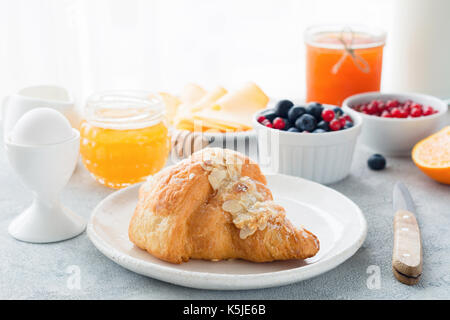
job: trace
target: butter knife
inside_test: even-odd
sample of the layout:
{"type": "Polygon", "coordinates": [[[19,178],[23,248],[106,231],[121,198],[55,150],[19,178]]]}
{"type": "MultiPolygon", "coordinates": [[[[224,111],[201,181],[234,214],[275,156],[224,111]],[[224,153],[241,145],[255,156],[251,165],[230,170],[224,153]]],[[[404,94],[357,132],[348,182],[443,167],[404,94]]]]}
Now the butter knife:
{"type": "Polygon", "coordinates": [[[415,215],[416,209],[410,193],[403,183],[397,181],[393,191],[393,207],[396,212],[394,218],[394,241],[392,263],[393,272],[396,278],[401,282],[408,285],[413,285],[419,282],[422,272],[423,257],[420,230],[415,215]]]}

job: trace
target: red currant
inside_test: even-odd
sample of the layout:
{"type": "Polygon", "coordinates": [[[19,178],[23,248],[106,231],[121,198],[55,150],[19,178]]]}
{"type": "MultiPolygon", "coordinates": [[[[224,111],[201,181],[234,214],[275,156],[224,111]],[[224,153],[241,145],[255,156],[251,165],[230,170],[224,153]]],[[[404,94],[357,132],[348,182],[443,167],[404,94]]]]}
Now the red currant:
{"type": "Polygon", "coordinates": [[[403,109],[404,110],[400,109],[400,114],[399,118],[407,118],[409,114],[409,112],[407,110],[403,109]]]}
{"type": "Polygon", "coordinates": [[[285,121],[280,117],[278,117],[273,120],[273,128],[281,130],[285,128],[285,121]]]}
{"type": "Polygon", "coordinates": [[[421,104],[417,103],[412,103],[411,105],[411,109],[412,109],[416,108],[421,110],[423,106],[421,104]]]}
{"type": "Polygon", "coordinates": [[[343,115],[343,117],[346,121],[353,122],[353,120],[348,114],[344,114],[346,115],[343,115]]]}
{"type": "Polygon", "coordinates": [[[390,118],[392,117],[390,113],[388,112],[390,111],[383,111],[381,115],[381,117],[390,118]]]}
{"type": "Polygon", "coordinates": [[[420,108],[416,107],[415,107],[411,109],[410,115],[413,117],[418,117],[422,116],[422,110],[420,108]]]}
{"type": "Polygon", "coordinates": [[[326,109],[322,111],[322,118],[325,122],[329,122],[335,118],[335,114],[333,110],[327,109],[326,109]]]}
{"type": "Polygon", "coordinates": [[[423,111],[423,116],[427,116],[432,114],[434,113],[434,109],[430,106],[428,106],[424,108],[423,111]]]}
{"type": "Polygon", "coordinates": [[[390,100],[386,103],[386,107],[389,109],[395,108],[399,106],[399,101],[397,100],[390,100]]]}
{"type": "Polygon", "coordinates": [[[329,126],[332,131],[336,131],[340,130],[342,126],[340,121],[336,119],[334,119],[330,122],[329,126]]]}
{"type": "Polygon", "coordinates": [[[263,123],[264,120],[268,120],[263,116],[262,115],[258,117],[257,120],[259,123],[263,123]]]}
{"type": "Polygon", "coordinates": [[[409,115],[411,111],[412,110],[411,105],[405,105],[404,107],[400,108],[402,111],[406,113],[406,115],[409,115]]]}
{"type": "Polygon", "coordinates": [[[338,119],[341,125],[341,127],[344,127],[346,123],[347,120],[343,117],[342,117],[338,119]]]}
{"type": "Polygon", "coordinates": [[[394,109],[393,107],[390,113],[392,117],[396,118],[400,118],[402,113],[400,109],[395,107],[394,109]]]}
{"type": "Polygon", "coordinates": [[[352,108],[357,111],[361,111],[362,104],[358,104],[360,105],[356,105],[355,107],[352,108]]]}
{"type": "Polygon", "coordinates": [[[367,107],[367,112],[370,114],[375,114],[378,110],[378,101],[375,100],[371,102],[367,107]]]}

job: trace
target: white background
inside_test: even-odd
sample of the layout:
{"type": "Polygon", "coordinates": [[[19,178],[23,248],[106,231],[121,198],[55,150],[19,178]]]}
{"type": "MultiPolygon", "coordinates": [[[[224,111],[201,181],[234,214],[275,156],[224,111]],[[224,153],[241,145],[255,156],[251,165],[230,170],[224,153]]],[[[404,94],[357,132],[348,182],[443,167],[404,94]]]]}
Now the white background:
{"type": "Polygon", "coordinates": [[[95,91],[109,89],[144,89],[152,91],[164,90],[177,93],[186,82],[197,82],[209,89],[218,83],[230,89],[248,80],[256,81],[269,96],[279,97],[302,98],[305,91],[303,31],[308,25],[324,23],[353,23],[379,26],[390,32],[394,1],[385,0],[163,0],[0,0],[0,98],[26,86],[41,84],[56,84],[64,86],[73,92],[80,106],[87,95],[95,91]]]}

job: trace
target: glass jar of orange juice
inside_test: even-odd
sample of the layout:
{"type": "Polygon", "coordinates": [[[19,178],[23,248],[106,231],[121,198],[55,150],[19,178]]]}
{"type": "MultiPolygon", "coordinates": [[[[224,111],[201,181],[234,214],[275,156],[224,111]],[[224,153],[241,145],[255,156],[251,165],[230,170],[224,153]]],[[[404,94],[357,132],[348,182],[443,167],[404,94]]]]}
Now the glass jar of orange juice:
{"type": "Polygon", "coordinates": [[[143,181],[146,177],[159,171],[164,167],[170,150],[170,142],[167,125],[164,116],[164,106],[162,100],[156,95],[152,95],[145,92],[131,91],[117,91],[95,94],[89,98],[85,110],[85,119],[81,125],[80,131],[81,135],[80,151],[84,165],[95,179],[105,186],[118,189],[143,181]]]}
{"type": "Polygon", "coordinates": [[[379,29],[360,26],[330,25],[309,27],[305,32],[306,52],[306,67],[307,101],[312,101],[340,106],[345,98],[354,94],[371,91],[379,91],[381,78],[383,52],[386,36],[385,32],[379,29]]]}

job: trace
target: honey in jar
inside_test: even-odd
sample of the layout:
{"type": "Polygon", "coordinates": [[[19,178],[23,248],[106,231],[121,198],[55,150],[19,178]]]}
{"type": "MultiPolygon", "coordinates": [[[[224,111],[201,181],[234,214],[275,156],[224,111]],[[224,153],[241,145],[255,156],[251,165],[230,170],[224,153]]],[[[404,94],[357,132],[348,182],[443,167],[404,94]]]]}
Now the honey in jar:
{"type": "Polygon", "coordinates": [[[312,101],[340,106],[346,97],[359,93],[380,90],[383,53],[385,41],[385,34],[382,30],[361,26],[343,26],[339,25],[329,26],[310,27],[305,33],[306,49],[306,65],[307,101],[312,101]]]}
{"type": "Polygon", "coordinates": [[[80,131],[81,135],[80,151],[84,165],[98,182],[110,188],[122,188],[145,180],[148,176],[156,173],[164,167],[170,151],[170,142],[167,125],[164,116],[164,106],[162,100],[157,95],[153,95],[143,92],[110,92],[93,95],[88,100],[85,110],[85,119],[81,125],[80,131]]]}

